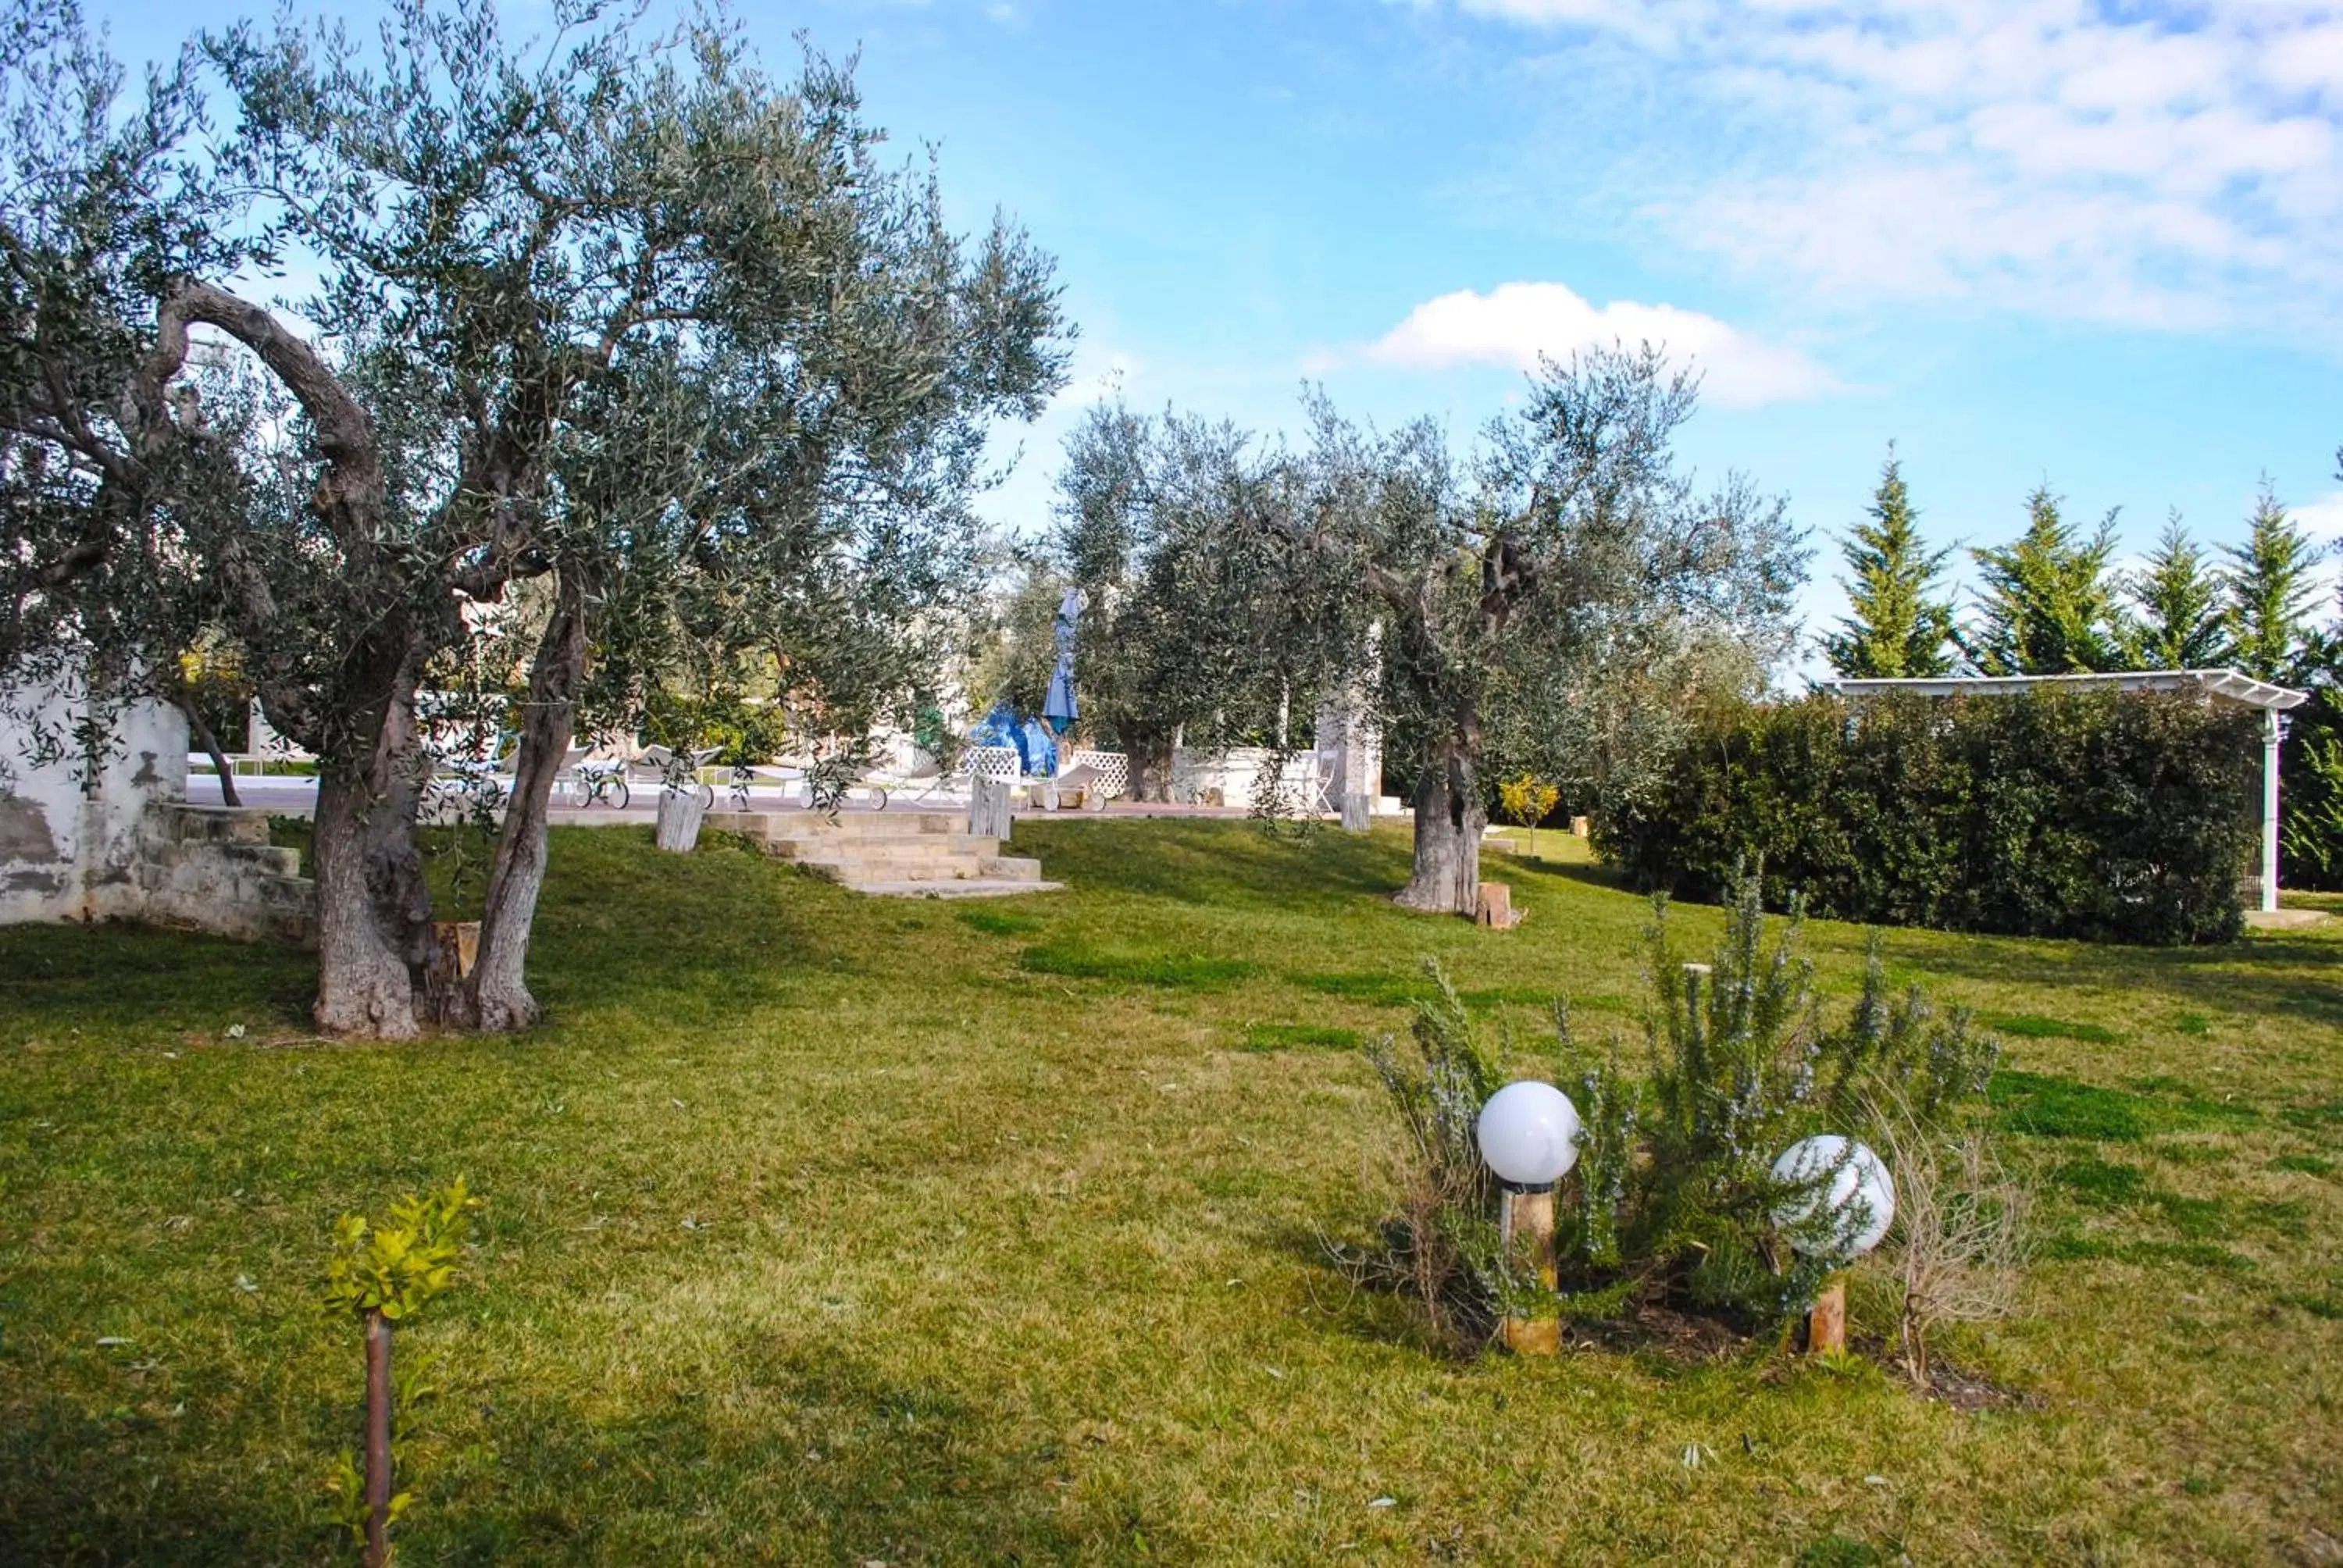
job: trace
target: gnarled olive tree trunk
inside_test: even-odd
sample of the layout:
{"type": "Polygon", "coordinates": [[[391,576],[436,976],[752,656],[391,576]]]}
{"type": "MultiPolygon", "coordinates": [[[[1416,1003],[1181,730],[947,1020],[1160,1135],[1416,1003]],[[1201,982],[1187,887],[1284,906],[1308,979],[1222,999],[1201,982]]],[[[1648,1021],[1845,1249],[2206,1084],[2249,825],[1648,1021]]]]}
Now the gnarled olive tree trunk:
{"type": "Polygon", "coordinates": [[[588,638],[583,587],[566,572],[558,581],[555,608],[537,647],[519,738],[514,787],[489,877],[476,962],[457,1004],[467,1016],[447,1020],[485,1030],[517,1030],[532,1027],[542,1011],[526,985],[526,960],[548,858],[548,814],[551,788],[574,735],[577,699],[588,660],[588,638]]]}
{"type": "Polygon", "coordinates": [[[1487,816],[1473,753],[1453,734],[1434,742],[1421,771],[1413,799],[1413,859],[1411,881],[1393,900],[1398,906],[1416,911],[1474,916],[1477,905],[1479,854],[1487,816]]]}
{"type": "Polygon", "coordinates": [[[417,1000],[420,977],[433,951],[431,908],[415,825],[421,779],[415,711],[415,662],[410,656],[392,666],[378,702],[354,717],[348,742],[322,751],[313,841],[319,938],[319,979],[313,1016],[327,1032],[388,1039],[411,1039],[420,1031],[417,1000]]]}
{"type": "Polygon", "coordinates": [[[1164,803],[1170,801],[1176,747],[1175,732],[1126,724],[1117,726],[1117,738],[1125,751],[1130,772],[1129,798],[1135,801],[1164,803]]]}
{"type": "Polygon", "coordinates": [[[385,550],[389,505],[381,447],[371,417],[311,343],[261,307],[208,283],[181,281],[158,304],[155,349],[133,377],[125,399],[150,446],[201,437],[168,412],[169,388],[186,359],[189,326],[201,323],[226,332],[250,348],[299,404],[316,427],[311,441],[324,466],[307,507],[340,551],[345,578],[376,596],[353,595],[362,624],[336,679],[322,693],[308,691],[298,678],[268,675],[270,643],[296,636],[266,578],[231,538],[223,560],[222,578],[237,600],[245,635],[260,645],[263,701],[279,728],[300,736],[320,759],[313,847],[319,938],[319,981],[314,1018],[326,1031],[388,1039],[410,1039],[419,1031],[418,986],[434,951],[429,900],[416,830],[417,808],[425,776],[414,706],[428,638],[398,579],[404,567],[385,550]]]}

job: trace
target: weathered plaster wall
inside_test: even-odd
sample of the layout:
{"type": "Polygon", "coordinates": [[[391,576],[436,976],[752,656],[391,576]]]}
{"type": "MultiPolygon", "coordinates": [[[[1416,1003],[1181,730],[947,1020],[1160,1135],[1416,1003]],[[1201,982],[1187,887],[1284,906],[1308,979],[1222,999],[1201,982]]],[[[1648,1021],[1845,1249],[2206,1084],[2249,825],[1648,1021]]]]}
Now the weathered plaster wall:
{"type": "Polygon", "coordinates": [[[119,717],[109,754],[91,772],[77,755],[38,763],[34,757],[35,736],[69,739],[82,706],[72,689],[51,687],[14,692],[0,709],[0,921],[100,918],[129,911],[123,906],[139,902],[135,873],[141,821],[150,804],[185,798],[186,739],[185,717],[166,704],[140,704],[119,717]]]}
{"type": "Polygon", "coordinates": [[[187,728],[184,715],[167,703],[140,703],[117,717],[111,749],[92,770],[77,756],[35,762],[35,734],[69,735],[80,706],[74,689],[16,690],[0,709],[0,923],[110,919],[147,920],[245,937],[306,943],[314,930],[314,890],[297,875],[297,854],[268,847],[265,812],[193,809],[186,804],[187,728]]]}

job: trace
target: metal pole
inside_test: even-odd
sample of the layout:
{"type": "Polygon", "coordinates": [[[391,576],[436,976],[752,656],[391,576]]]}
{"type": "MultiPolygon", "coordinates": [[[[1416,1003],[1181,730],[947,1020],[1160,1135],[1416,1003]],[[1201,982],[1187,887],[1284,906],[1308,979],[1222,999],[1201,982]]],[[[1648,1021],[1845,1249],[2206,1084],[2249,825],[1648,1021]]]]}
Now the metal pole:
{"type": "Polygon", "coordinates": [[[2280,825],[2279,785],[2280,779],[2279,755],[2282,732],[2280,716],[2274,710],[2266,710],[2260,909],[2270,913],[2278,910],[2278,879],[2280,825]]]}

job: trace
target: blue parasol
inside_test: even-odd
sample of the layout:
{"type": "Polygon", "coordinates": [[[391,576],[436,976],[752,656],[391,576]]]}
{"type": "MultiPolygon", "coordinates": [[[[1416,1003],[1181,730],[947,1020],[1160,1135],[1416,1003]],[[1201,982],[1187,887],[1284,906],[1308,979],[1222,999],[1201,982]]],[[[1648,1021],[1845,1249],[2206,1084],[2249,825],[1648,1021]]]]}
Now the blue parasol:
{"type": "Polygon", "coordinates": [[[1055,621],[1056,662],[1043,705],[1042,717],[1057,734],[1062,735],[1071,729],[1079,714],[1074,685],[1073,668],[1076,623],[1083,603],[1079,588],[1069,588],[1061,603],[1055,621]]]}

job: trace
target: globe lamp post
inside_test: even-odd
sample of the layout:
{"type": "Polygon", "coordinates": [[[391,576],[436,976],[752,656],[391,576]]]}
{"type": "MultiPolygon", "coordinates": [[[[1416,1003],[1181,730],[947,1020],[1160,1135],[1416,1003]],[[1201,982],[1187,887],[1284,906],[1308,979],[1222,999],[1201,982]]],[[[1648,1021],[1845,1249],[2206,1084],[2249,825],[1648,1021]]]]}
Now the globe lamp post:
{"type": "MultiPolygon", "coordinates": [[[[1775,1181],[1799,1190],[1777,1206],[1773,1217],[1790,1235],[1792,1247],[1807,1255],[1851,1260],[1870,1252],[1885,1239],[1896,1213],[1896,1195],[1888,1167],[1869,1147],[1833,1133],[1801,1140],[1784,1151],[1772,1167],[1775,1181]],[[1827,1216],[1827,1233],[1817,1236],[1820,1219],[1827,1216]]],[[[1806,1347],[1809,1352],[1844,1352],[1845,1345],[1845,1282],[1843,1275],[1833,1275],[1810,1311],[1806,1347]]]]}
{"type": "MultiPolygon", "coordinates": [[[[1485,1101],[1474,1126],[1481,1157],[1505,1189],[1501,1197],[1500,1231],[1508,1251],[1519,1241],[1526,1241],[1534,1258],[1540,1282],[1550,1291],[1558,1283],[1554,1257],[1555,1224],[1554,1185],[1576,1162],[1581,1128],[1579,1116],[1568,1097],[1551,1084],[1528,1080],[1505,1086],[1485,1101]]],[[[1502,1326],[1504,1343],[1518,1353],[1554,1354],[1559,1351],[1559,1322],[1552,1318],[1531,1320],[1509,1314],[1502,1326]]]]}

